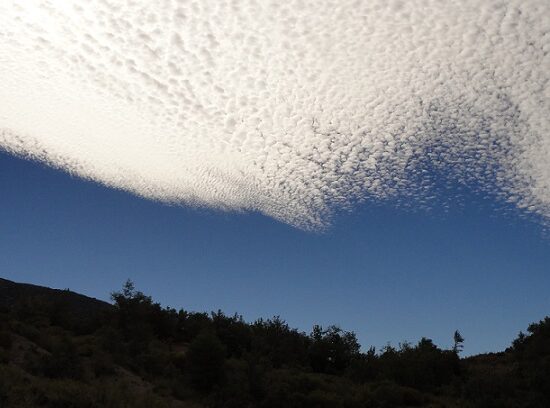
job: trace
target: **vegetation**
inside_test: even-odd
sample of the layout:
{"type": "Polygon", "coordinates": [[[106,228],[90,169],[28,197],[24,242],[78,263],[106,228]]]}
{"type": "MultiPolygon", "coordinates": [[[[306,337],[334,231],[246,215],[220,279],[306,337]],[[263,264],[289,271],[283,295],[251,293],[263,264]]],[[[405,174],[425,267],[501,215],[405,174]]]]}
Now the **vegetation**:
{"type": "Polygon", "coordinates": [[[220,311],[209,314],[164,308],[127,282],[121,291],[112,294],[114,306],[69,292],[35,287],[29,289],[0,279],[0,407],[209,407],[314,408],[460,407],[550,407],[550,317],[530,325],[526,334],[521,333],[506,352],[459,358],[464,338],[457,330],[453,335],[454,345],[450,350],[439,349],[429,338],[422,338],[415,344],[388,345],[378,352],[373,348],[362,353],[354,333],[332,326],[328,327],[314,326],[309,335],[291,328],[279,317],[247,323],[238,315],[228,316],[220,311]]]}

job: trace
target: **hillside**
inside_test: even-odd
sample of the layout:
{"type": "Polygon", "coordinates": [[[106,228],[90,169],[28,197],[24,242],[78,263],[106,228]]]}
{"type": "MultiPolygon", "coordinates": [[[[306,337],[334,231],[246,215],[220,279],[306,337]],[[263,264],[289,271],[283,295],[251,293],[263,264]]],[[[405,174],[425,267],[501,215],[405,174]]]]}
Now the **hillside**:
{"type": "Polygon", "coordinates": [[[354,407],[550,407],[550,317],[530,325],[527,334],[520,334],[506,351],[460,359],[459,354],[463,338],[457,332],[455,336],[455,347],[450,350],[439,349],[429,338],[421,338],[418,343],[361,352],[355,334],[333,326],[325,328],[315,325],[309,335],[291,328],[279,317],[247,323],[239,316],[227,316],[220,311],[210,314],[163,308],[128,282],[120,292],[112,293],[113,305],[66,290],[57,290],[0,279],[0,407],[260,407],[265,408],[354,407]]]}
{"type": "Polygon", "coordinates": [[[54,289],[30,284],[18,283],[8,280],[0,278],[0,308],[8,308],[15,305],[26,298],[47,297],[51,299],[57,299],[72,309],[75,313],[83,315],[113,307],[112,305],[106,302],[70,291],[69,289],[64,290],[54,289]]]}

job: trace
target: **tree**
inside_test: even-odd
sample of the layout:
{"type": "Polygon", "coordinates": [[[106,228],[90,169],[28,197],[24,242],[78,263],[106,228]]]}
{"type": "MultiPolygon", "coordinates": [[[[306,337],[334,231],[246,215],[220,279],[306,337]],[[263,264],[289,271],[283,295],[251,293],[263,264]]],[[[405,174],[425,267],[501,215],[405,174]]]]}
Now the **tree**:
{"type": "Polygon", "coordinates": [[[198,335],[190,344],[186,357],[186,366],[191,382],[198,391],[207,392],[210,390],[222,380],[226,350],[222,343],[214,333],[210,330],[205,330],[198,335]]]}
{"type": "Polygon", "coordinates": [[[118,292],[111,292],[111,298],[115,303],[116,306],[120,308],[126,303],[133,301],[133,303],[152,303],[152,297],[144,295],[144,293],[136,290],[133,281],[127,279],[123,286],[122,291],[118,292]]]}
{"type": "Polygon", "coordinates": [[[455,354],[459,354],[463,349],[463,345],[464,339],[460,332],[457,330],[455,330],[453,338],[454,340],[453,351],[455,354]]]}
{"type": "Polygon", "coordinates": [[[324,330],[321,326],[315,325],[311,334],[310,333],[311,345],[309,351],[309,358],[312,369],[317,372],[333,374],[341,374],[350,364],[353,359],[359,355],[360,351],[360,346],[354,332],[347,332],[336,326],[330,326],[324,330]]]}

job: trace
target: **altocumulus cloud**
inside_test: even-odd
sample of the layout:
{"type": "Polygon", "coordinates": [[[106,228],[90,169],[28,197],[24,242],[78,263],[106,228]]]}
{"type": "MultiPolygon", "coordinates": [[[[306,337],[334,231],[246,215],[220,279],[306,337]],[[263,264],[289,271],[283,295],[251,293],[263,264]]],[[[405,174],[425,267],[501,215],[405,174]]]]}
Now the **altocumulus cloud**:
{"type": "Polygon", "coordinates": [[[170,202],[234,210],[255,210],[302,228],[322,228],[336,209],[350,208],[359,201],[422,196],[430,185],[427,168],[445,171],[460,183],[472,183],[542,217],[550,216],[550,4],[549,0],[336,0],[295,1],[263,0],[159,0],[3,0],[0,4],[0,148],[145,197],[170,202]]]}

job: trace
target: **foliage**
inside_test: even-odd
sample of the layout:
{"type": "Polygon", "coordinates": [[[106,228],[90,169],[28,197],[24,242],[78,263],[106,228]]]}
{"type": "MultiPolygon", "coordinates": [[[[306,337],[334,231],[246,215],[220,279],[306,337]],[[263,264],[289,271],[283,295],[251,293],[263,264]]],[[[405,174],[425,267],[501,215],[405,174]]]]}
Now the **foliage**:
{"type": "Polygon", "coordinates": [[[186,356],[186,363],[185,368],[193,385],[199,390],[204,392],[209,391],[215,386],[220,383],[222,378],[225,358],[225,347],[214,333],[211,330],[202,332],[193,339],[189,346],[186,356]]]}
{"type": "Polygon", "coordinates": [[[113,305],[79,308],[78,299],[65,293],[45,296],[36,290],[0,310],[0,407],[201,407],[301,407],[381,408],[386,407],[550,407],[550,318],[531,324],[525,334],[521,333],[506,352],[459,359],[464,339],[458,330],[453,335],[454,346],[448,350],[441,349],[428,338],[422,338],[415,344],[403,343],[396,347],[388,345],[378,352],[373,348],[362,353],[355,334],[335,326],[314,326],[309,335],[292,328],[279,317],[247,323],[239,315],[227,316],[221,311],[209,314],[165,308],[138,290],[128,280],[121,291],[112,293],[113,305]]]}

